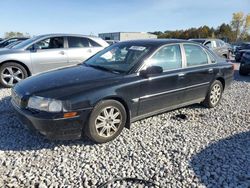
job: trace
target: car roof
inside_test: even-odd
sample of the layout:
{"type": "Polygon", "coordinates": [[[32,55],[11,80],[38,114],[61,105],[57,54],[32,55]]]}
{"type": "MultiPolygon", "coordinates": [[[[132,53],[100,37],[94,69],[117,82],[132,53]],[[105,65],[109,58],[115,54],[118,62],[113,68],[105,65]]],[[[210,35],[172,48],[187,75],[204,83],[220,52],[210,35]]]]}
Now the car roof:
{"type": "Polygon", "coordinates": [[[89,35],[77,34],[67,34],[61,33],[57,33],[55,34],[45,34],[35,36],[40,38],[41,36],[41,38],[46,37],[51,37],[55,36],[53,37],[60,36],[69,36],[82,37],[97,38],[99,37],[95,36],[90,35],[92,36],[89,35]]]}
{"type": "Polygon", "coordinates": [[[197,44],[191,41],[179,39],[141,39],[139,40],[131,40],[119,42],[120,43],[124,43],[129,44],[129,43],[137,45],[146,45],[161,46],[166,44],[179,43],[188,43],[197,44]]]}

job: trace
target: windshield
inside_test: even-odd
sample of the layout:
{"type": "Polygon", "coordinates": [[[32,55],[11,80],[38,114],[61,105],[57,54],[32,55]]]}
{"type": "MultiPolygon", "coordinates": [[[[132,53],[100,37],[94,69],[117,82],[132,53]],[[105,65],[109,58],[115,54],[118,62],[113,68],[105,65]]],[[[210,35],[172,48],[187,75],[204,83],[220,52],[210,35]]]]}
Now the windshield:
{"type": "Polygon", "coordinates": [[[129,43],[119,43],[115,45],[113,45],[103,50],[84,62],[87,66],[91,66],[112,71],[121,72],[127,72],[136,64],[141,60],[143,56],[149,52],[150,48],[150,47],[142,45],[137,45],[129,43]]]}
{"type": "Polygon", "coordinates": [[[1,41],[0,40],[0,44],[4,43],[9,39],[5,39],[1,41]]]}
{"type": "Polygon", "coordinates": [[[13,48],[13,47],[21,42],[22,41],[17,41],[15,42],[8,44],[10,45],[5,46],[5,48],[9,48],[9,49],[13,48]]]}
{"type": "Polygon", "coordinates": [[[16,45],[11,48],[15,49],[19,49],[25,47],[31,43],[39,38],[40,37],[34,37],[23,41],[16,45]]]}

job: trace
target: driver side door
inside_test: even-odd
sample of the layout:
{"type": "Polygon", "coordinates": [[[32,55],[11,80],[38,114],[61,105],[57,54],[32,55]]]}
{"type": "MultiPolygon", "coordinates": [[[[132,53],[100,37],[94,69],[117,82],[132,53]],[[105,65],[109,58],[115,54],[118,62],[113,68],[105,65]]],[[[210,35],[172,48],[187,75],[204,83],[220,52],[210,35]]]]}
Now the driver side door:
{"type": "Polygon", "coordinates": [[[182,55],[179,43],[173,45],[167,45],[159,49],[150,59],[146,60],[144,67],[141,69],[144,69],[150,66],[159,66],[163,68],[163,72],[161,74],[157,75],[147,78],[142,78],[140,88],[141,94],[140,92],[139,105],[138,116],[145,116],[153,114],[162,112],[175,106],[179,104],[181,100],[183,92],[181,89],[182,87],[181,83],[182,79],[181,68],[182,70],[182,55]]]}
{"type": "Polygon", "coordinates": [[[31,61],[32,63],[33,73],[35,74],[51,70],[56,69],[63,67],[68,66],[68,60],[66,51],[64,47],[64,37],[51,37],[42,40],[34,44],[33,45],[30,50],[31,61]]]}

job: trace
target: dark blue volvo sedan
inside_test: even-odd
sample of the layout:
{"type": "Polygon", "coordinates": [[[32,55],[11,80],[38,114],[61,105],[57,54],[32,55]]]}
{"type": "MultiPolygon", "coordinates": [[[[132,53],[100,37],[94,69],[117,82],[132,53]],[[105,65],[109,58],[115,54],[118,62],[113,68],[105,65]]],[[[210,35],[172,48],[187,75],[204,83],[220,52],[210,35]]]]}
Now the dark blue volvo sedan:
{"type": "Polygon", "coordinates": [[[102,143],[112,140],[120,134],[124,127],[130,127],[131,122],[170,110],[197,103],[201,103],[207,107],[211,108],[216,106],[219,102],[222,96],[223,91],[229,86],[233,78],[233,65],[220,58],[207,48],[203,46],[193,42],[182,40],[157,40],[141,40],[122,42],[114,44],[93,56],[80,65],[41,74],[27,79],[17,84],[12,91],[12,103],[20,118],[24,123],[28,127],[36,130],[50,139],[77,139],[85,135],[95,142],[102,143]]]}

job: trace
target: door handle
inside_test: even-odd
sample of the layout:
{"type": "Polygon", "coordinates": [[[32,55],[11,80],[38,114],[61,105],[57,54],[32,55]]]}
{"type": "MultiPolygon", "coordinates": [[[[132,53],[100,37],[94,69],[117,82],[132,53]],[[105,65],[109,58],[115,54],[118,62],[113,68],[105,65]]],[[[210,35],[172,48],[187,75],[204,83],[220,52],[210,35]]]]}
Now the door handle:
{"type": "Polygon", "coordinates": [[[213,73],[213,69],[211,67],[208,71],[209,73],[213,73]]]}
{"type": "Polygon", "coordinates": [[[178,77],[184,77],[185,75],[185,73],[182,73],[178,74],[178,77]]]}
{"type": "Polygon", "coordinates": [[[92,53],[92,50],[90,49],[87,50],[89,51],[87,52],[92,53]]]}
{"type": "Polygon", "coordinates": [[[66,53],[64,51],[60,51],[59,54],[64,55],[66,53]]]}

